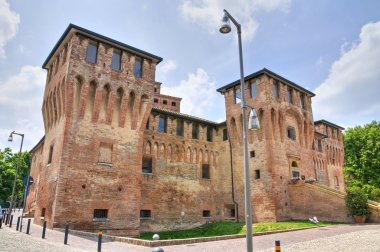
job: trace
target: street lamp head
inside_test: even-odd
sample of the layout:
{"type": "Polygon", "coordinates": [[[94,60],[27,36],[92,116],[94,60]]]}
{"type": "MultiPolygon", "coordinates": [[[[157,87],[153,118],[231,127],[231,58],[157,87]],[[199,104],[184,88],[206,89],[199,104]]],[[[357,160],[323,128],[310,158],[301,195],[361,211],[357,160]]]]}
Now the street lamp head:
{"type": "Polygon", "coordinates": [[[12,131],[14,132],[11,132],[9,136],[8,141],[11,142],[13,141],[13,133],[16,131],[12,131]]]}
{"type": "Polygon", "coordinates": [[[250,115],[249,116],[249,120],[248,129],[253,130],[255,130],[260,129],[260,122],[259,122],[257,114],[255,109],[251,109],[250,115]]]}
{"type": "Polygon", "coordinates": [[[222,21],[221,26],[219,31],[224,34],[230,33],[231,29],[229,18],[226,12],[224,12],[224,13],[221,23],[222,21]]]}

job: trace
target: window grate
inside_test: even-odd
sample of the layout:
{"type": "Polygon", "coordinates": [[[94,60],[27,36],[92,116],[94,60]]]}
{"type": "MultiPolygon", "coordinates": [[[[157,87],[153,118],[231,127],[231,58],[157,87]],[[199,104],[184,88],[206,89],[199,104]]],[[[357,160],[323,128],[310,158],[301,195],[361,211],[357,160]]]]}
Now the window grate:
{"type": "Polygon", "coordinates": [[[94,218],[99,218],[104,219],[108,218],[108,209],[94,209],[94,218]]]}

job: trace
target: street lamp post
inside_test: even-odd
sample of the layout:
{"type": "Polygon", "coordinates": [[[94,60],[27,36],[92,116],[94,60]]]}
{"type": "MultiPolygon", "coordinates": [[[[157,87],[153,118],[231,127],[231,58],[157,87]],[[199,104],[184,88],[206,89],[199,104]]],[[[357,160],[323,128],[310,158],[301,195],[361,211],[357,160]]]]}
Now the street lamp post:
{"type": "MultiPolygon", "coordinates": [[[[242,49],[241,34],[241,25],[224,9],[224,15],[222,19],[222,25],[219,31],[224,34],[231,32],[231,27],[229,23],[230,19],[237,28],[239,49],[240,73],[240,79],[241,99],[243,131],[244,155],[244,165],[245,187],[245,208],[246,234],[247,252],[252,252],[253,248],[252,243],[252,217],[251,202],[250,179],[249,171],[248,152],[247,127],[246,112],[248,106],[246,104],[244,91],[245,91],[244,75],[243,64],[242,49]]],[[[256,112],[253,107],[250,113],[249,124],[249,129],[257,129],[260,127],[256,112]]]]}
{"type": "Polygon", "coordinates": [[[24,134],[17,133],[14,131],[12,131],[8,139],[8,141],[12,142],[13,140],[13,135],[18,135],[22,137],[21,142],[18,158],[16,168],[15,178],[14,179],[12,192],[10,206],[8,210],[8,214],[11,214],[13,207],[15,192],[17,179],[19,170],[21,157],[23,142],[24,138],[24,134]]]}

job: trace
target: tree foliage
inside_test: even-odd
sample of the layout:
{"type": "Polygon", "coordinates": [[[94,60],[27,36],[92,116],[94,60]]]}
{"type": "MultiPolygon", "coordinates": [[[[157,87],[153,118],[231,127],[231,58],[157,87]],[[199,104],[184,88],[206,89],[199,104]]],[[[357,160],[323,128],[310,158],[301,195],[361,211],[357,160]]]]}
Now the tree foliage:
{"type": "Polygon", "coordinates": [[[367,201],[367,197],[363,191],[363,190],[357,187],[354,187],[347,190],[347,193],[345,197],[346,205],[348,211],[351,216],[367,216],[371,213],[368,206],[367,201]]]}
{"type": "Polygon", "coordinates": [[[371,192],[377,188],[380,188],[380,123],[373,120],[372,122],[363,126],[356,126],[356,127],[347,129],[344,133],[343,137],[345,153],[345,166],[344,171],[348,187],[359,187],[363,189],[367,196],[371,197],[372,193],[371,192]]]}
{"type": "MultiPolygon", "coordinates": [[[[11,200],[11,197],[16,170],[17,163],[18,157],[18,153],[12,153],[12,150],[10,148],[6,148],[3,150],[0,149],[0,206],[8,206],[11,200]]],[[[29,152],[23,152],[21,157],[19,171],[17,178],[15,194],[18,203],[22,199],[25,186],[24,187],[22,179],[28,175],[27,159],[31,157],[29,152]]]]}

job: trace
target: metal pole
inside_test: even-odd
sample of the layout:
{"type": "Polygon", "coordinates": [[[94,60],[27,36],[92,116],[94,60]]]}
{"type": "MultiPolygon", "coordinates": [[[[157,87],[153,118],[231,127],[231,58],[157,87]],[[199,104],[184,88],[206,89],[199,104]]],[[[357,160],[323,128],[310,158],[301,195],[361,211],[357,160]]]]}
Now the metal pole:
{"type": "Polygon", "coordinates": [[[241,100],[243,127],[243,132],[244,154],[244,164],[245,186],[245,204],[246,226],[246,240],[247,252],[253,252],[252,229],[252,217],[251,202],[250,179],[249,171],[248,148],[247,129],[246,110],[247,108],[245,98],[245,93],[244,95],[245,89],[244,77],[243,60],[242,49],[241,34],[241,26],[225,9],[224,11],[228,16],[237,28],[239,49],[240,76],[241,94],[241,100]]]}
{"type": "Polygon", "coordinates": [[[21,134],[13,132],[10,134],[16,134],[21,136],[22,138],[19,152],[17,164],[16,169],[15,177],[13,185],[12,193],[11,197],[11,201],[9,209],[8,210],[10,214],[11,212],[13,207],[13,203],[14,199],[16,185],[18,173],[19,171],[19,167],[21,156],[22,149],[24,137],[24,134],[21,134]]]}
{"type": "Polygon", "coordinates": [[[22,230],[23,218],[24,210],[26,202],[28,189],[29,188],[30,180],[31,163],[29,160],[29,168],[28,166],[29,170],[28,173],[27,184],[25,189],[23,202],[21,216],[21,224],[20,231],[22,230]]]}
{"type": "Polygon", "coordinates": [[[9,227],[11,228],[12,227],[13,215],[10,216],[9,227]]]}
{"type": "Polygon", "coordinates": [[[26,234],[29,234],[30,229],[31,219],[28,219],[27,229],[26,234]]]}
{"type": "MultiPolygon", "coordinates": [[[[17,232],[19,229],[20,219],[20,215],[17,220],[16,229],[17,232]]],[[[10,227],[11,227],[11,226],[10,225],[10,227]]]]}
{"type": "Polygon", "coordinates": [[[43,226],[42,235],[42,239],[45,239],[46,229],[46,223],[48,222],[44,221],[43,226]]]}
{"type": "Polygon", "coordinates": [[[68,238],[69,226],[67,223],[65,227],[64,243],[66,246],[67,244],[68,238]]]}
{"type": "Polygon", "coordinates": [[[103,235],[102,229],[99,229],[98,234],[98,250],[96,251],[101,252],[102,238],[102,233],[103,235]]]}

